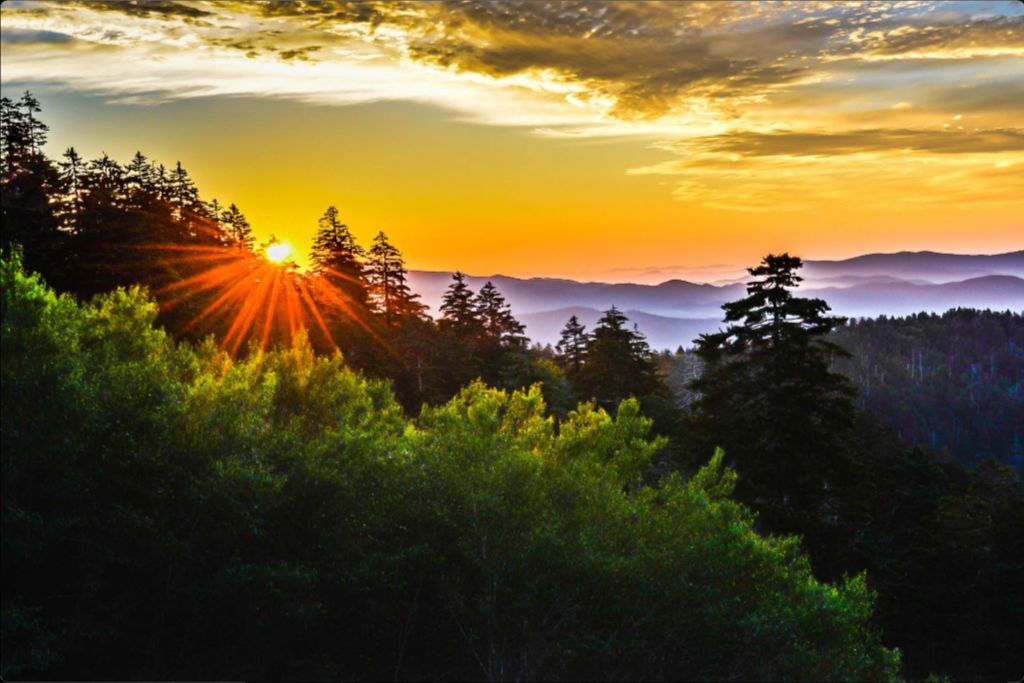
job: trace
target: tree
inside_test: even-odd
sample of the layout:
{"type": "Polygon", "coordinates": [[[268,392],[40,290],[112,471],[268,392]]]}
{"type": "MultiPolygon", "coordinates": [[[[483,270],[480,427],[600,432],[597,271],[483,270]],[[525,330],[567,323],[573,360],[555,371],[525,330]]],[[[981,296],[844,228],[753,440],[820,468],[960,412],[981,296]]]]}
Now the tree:
{"type": "Polygon", "coordinates": [[[407,283],[407,271],[400,251],[388,241],[386,235],[381,231],[377,235],[369,252],[366,267],[366,274],[371,300],[377,311],[383,315],[386,324],[390,325],[404,317],[414,317],[423,315],[426,307],[418,301],[419,295],[412,292],[407,283]]]}
{"type": "Polygon", "coordinates": [[[513,316],[510,306],[492,282],[488,281],[481,289],[475,300],[476,314],[481,323],[481,335],[485,344],[496,346],[503,346],[507,347],[524,345],[526,340],[524,333],[525,327],[513,316]]]}
{"type": "Polygon", "coordinates": [[[246,218],[235,204],[231,203],[228,208],[222,211],[219,216],[221,228],[232,246],[248,249],[253,249],[254,239],[250,225],[246,218]]]}
{"type": "Polygon", "coordinates": [[[569,319],[560,334],[560,339],[556,346],[557,355],[556,359],[564,371],[572,378],[578,376],[585,362],[587,347],[590,341],[590,336],[586,331],[586,326],[580,323],[576,315],[572,315],[569,319]]]}
{"type": "Polygon", "coordinates": [[[475,337],[480,331],[483,325],[481,321],[473,292],[465,281],[465,275],[458,271],[452,275],[453,281],[444,294],[439,308],[441,315],[440,325],[442,330],[451,331],[459,338],[475,337]]]}
{"type": "Polygon", "coordinates": [[[49,130],[47,125],[34,116],[41,111],[41,106],[38,100],[29,91],[25,91],[18,104],[24,111],[23,120],[28,150],[31,155],[39,154],[46,141],[46,135],[49,130]]]}
{"type": "Polygon", "coordinates": [[[792,291],[802,279],[795,272],[803,265],[799,258],[784,254],[766,256],[759,266],[747,270],[754,279],[747,284],[747,297],[724,305],[726,330],[697,339],[697,352],[706,368],[692,387],[702,395],[693,405],[698,431],[708,437],[702,447],[723,446],[740,474],[739,494],[758,508],[773,529],[810,533],[818,520],[829,516],[823,512],[826,491],[841,485],[850,468],[842,444],[851,427],[853,415],[852,388],[847,379],[831,369],[832,359],[847,354],[825,337],[846,319],[826,315],[829,308],[823,300],[794,297],[792,291]]]}
{"type": "Polygon", "coordinates": [[[526,327],[515,319],[507,302],[492,282],[488,281],[481,289],[474,302],[477,318],[480,324],[474,344],[476,354],[480,362],[481,376],[485,381],[494,386],[512,389],[527,385],[534,377],[531,360],[527,350],[527,339],[524,333],[526,327]]]}
{"type": "Polygon", "coordinates": [[[56,235],[60,222],[51,199],[59,190],[60,180],[56,167],[41,151],[46,141],[47,126],[34,116],[40,111],[40,103],[27,91],[17,103],[7,98],[0,99],[0,149],[2,153],[0,181],[0,241],[5,249],[16,243],[26,247],[27,262],[34,267],[41,267],[49,257],[42,254],[52,246],[52,238],[56,235]]]}
{"type": "Polygon", "coordinates": [[[0,149],[0,172],[5,181],[15,175],[20,163],[27,154],[29,148],[27,130],[24,114],[16,103],[8,97],[1,97],[0,102],[0,135],[2,142],[0,149]]]}
{"type": "Polygon", "coordinates": [[[58,164],[63,195],[61,203],[61,212],[62,228],[72,232],[77,231],[82,213],[84,209],[84,200],[86,181],[86,167],[81,157],[73,147],[69,147],[63,154],[63,161],[58,164]]]}
{"type": "Polygon", "coordinates": [[[178,161],[167,182],[170,202],[173,208],[173,214],[176,219],[192,229],[194,221],[194,216],[199,213],[200,203],[198,191],[182,164],[178,161]]]}
{"type": "Polygon", "coordinates": [[[342,293],[346,305],[355,305],[360,311],[366,309],[368,296],[362,261],[365,252],[356,242],[347,225],[340,221],[337,208],[331,205],[319,219],[318,228],[310,255],[313,273],[321,277],[342,293]]]}
{"type": "Polygon", "coordinates": [[[628,318],[613,305],[598,322],[586,348],[585,360],[577,381],[580,392],[596,401],[599,406],[611,411],[625,398],[667,394],[666,389],[658,376],[657,366],[643,337],[634,329],[627,328],[628,318]]]}
{"type": "Polygon", "coordinates": [[[145,155],[138,150],[125,169],[125,186],[129,208],[137,210],[142,209],[149,209],[157,195],[156,178],[156,171],[145,155]]]}

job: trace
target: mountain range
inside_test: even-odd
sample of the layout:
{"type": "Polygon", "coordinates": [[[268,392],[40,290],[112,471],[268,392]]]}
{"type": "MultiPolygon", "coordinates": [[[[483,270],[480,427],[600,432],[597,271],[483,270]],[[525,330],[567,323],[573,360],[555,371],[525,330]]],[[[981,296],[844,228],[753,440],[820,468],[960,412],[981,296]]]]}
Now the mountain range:
{"type": "MultiPolygon", "coordinates": [[[[837,314],[854,317],[909,314],[923,311],[940,312],[957,307],[1024,311],[1024,250],[994,255],[963,255],[932,252],[907,252],[865,255],[843,260],[808,260],[800,274],[805,278],[799,295],[824,299],[837,314]]],[[[623,310],[655,349],[688,346],[699,334],[719,329],[722,304],[745,295],[744,279],[712,283],[697,283],[676,279],[654,285],[625,283],[582,282],[558,278],[494,276],[467,276],[467,281],[475,290],[491,280],[505,296],[517,318],[526,325],[531,340],[554,344],[566,320],[574,314],[591,329],[603,311],[614,305],[623,310]]],[[[434,271],[410,271],[409,284],[436,315],[443,293],[451,281],[451,273],[434,271]]]]}

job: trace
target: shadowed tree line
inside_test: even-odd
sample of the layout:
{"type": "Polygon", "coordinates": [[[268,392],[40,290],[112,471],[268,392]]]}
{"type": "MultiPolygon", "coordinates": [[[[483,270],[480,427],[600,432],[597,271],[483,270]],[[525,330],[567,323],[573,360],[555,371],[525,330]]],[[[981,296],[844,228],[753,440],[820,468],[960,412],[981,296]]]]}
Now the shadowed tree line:
{"type": "Polygon", "coordinates": [[[972,472],[959,463],[905,443],[885,423],[857,406],[858,391],[842,371],[855,360],[839,343],[849,338],[844,319],[829,315],[825,301],[794,297],[801,260],[784,254],[766,257],[751,273],[746,298],[724,305],[726,329],[700,338],[694,351],[662,356],[668,375],[686,407],[677,447],[685,469],[697,467],[696,455],[719,446],[738,475],[736,497],[759,512],[758,526],[764,531],[800,534],[818,576],[829,579],[866,569],[870,585],[879,593],[877,618],[889,643],[901,646],[908,675],[922,677],[936,671],[970,681],[1000,678],[1024,666],[1017,644],[1024,639],[1024,492],[1014,469],[989,459],[972,472]]]}
{"type": "Polygon", "coordinates": [[[851,357],[836,364],[838,370],[849,377],[859,391],[856,404],[885,420],[906,441],[928,447],[975,470],[988,458],[1013,466],[1020,475],[1024,475],[1024,311],[993,312],[958,309],[940,315],[924,313],[900,318],[884,317],[853,321],[834,335],[837,342],[851,351],[851,357]]]}
{"type": "Polygon", "coordinates": [[[972,472],[905,443],[865,412],[842,366],[855,361],[835,340],[846,328],[822,301],[794,297],[801,261],[788,255],[769,255],[751,273],[747,297],[725,306],[725,330],[701,338],[694,353],[659,356],[617,307],[607,311],[592,331],[570,318],[555,348],[532,347],[501,293],[489,282],[475,293],[456,272],[434,321],[408,287],[402,256],[381,231],[365,250],[332,206],[320,218],[307,273],[266,262],[239,207],[204,201],[179,163],[170,171],[138,154],[124,167],[105,156],[86,163],[71,149],[55,164],[41,153],[47,132],[28,93],[18,102],[3,99],[2,216],[4,263],[4,675],[95,677],[731,678],[880,679],[895,675],[898,657],[877,644],[901,648],[905,675],[986,679],[1017,675],[1024,609],[1024,498],[1013,470],[987,461],[972,472]],[[155,297],[155,308],[136,290],[109,292],[140,283],[155,297]],[[24,271],[39,272],[59,296],[24,271]]]}

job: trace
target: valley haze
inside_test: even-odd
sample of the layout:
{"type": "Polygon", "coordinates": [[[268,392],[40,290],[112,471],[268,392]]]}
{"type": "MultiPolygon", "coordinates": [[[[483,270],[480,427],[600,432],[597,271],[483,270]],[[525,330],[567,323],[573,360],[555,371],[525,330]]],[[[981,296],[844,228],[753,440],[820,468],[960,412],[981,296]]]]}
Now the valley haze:
{"type": "MultiPolygon", "coordinates": [[[[999,310],[1024,311],[1024,250],[988,255],[963,255],[927,251],[868,254],[841,260],[805,260],[801,295],[825,299],[836,314],[849,317],[902,316],[922,312],[938,313],[961,307],[999,310]]],[[[715,331],[721,326],[722,304],[743,296],[745,277],[705,284],[672,278],[659,284],[584,282],[562,278],[519,278],[497,274],[490,276],[467,275],[467,282],[476,290],[491,280],[506,297],[515,315],[526,325],[526,333],[534,342],[554,344],[567,319],[574,314],[591,329],[603,312],[614,305],[624,312],[656,349],[687,347],[701,334],[715,331]]],[[[414,270],[409,273],[410,285],[435,314],[452,276],[449,272],[414,270]]]]}

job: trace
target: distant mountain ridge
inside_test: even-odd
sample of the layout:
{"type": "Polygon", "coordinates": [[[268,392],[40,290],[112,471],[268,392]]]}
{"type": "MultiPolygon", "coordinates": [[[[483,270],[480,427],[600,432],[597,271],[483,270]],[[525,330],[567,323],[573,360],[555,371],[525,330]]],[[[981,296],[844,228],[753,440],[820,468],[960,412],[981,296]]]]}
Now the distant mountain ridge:
{"type": "MultiPolygon", "coordinates": [[[[869,254],[839,261],[807,260],[801,274],[806,278],[800,294],[825,299],[837,314],[849,316],[905,315],[922,311],[939,312],[958,307],[1024,310],[1024,250],[994,255],[962,255],[931,252],[901,252],[890,254],[869,254]]],[[[493,276],[466,276],[474,290],[491,280],[508,300],[515,315],[527,326],[527,333],[535,342],[554,343],[563,324],[573,313],[591,328],[601,312],[615,304],[645,333],[654,349],[689,345],[700,333],[714,331],[720,326],[722,304],[745,294],[743,283],[707,284],[675,279],[653,285],[626,283],[581,282],[563,278],[493,276]]],[[[410,287],[419,293],[436,316],[443,292],[451,281],[451,273],[432,271],[410,271],[410,287]]]]}
{"type": "Polygon", "coordinates": [[[906,280],[919,279],[934,283],[949,282],[991,275],[1012,275],[1024,279],[1024,250],[992,255],[974,255],[950,254],[930,251],[885,253],[873,253],[842,260],[807,260],[802,274],[810,280],[825,277],[858,275],[863,276],[891,276],[906,280]]]}

